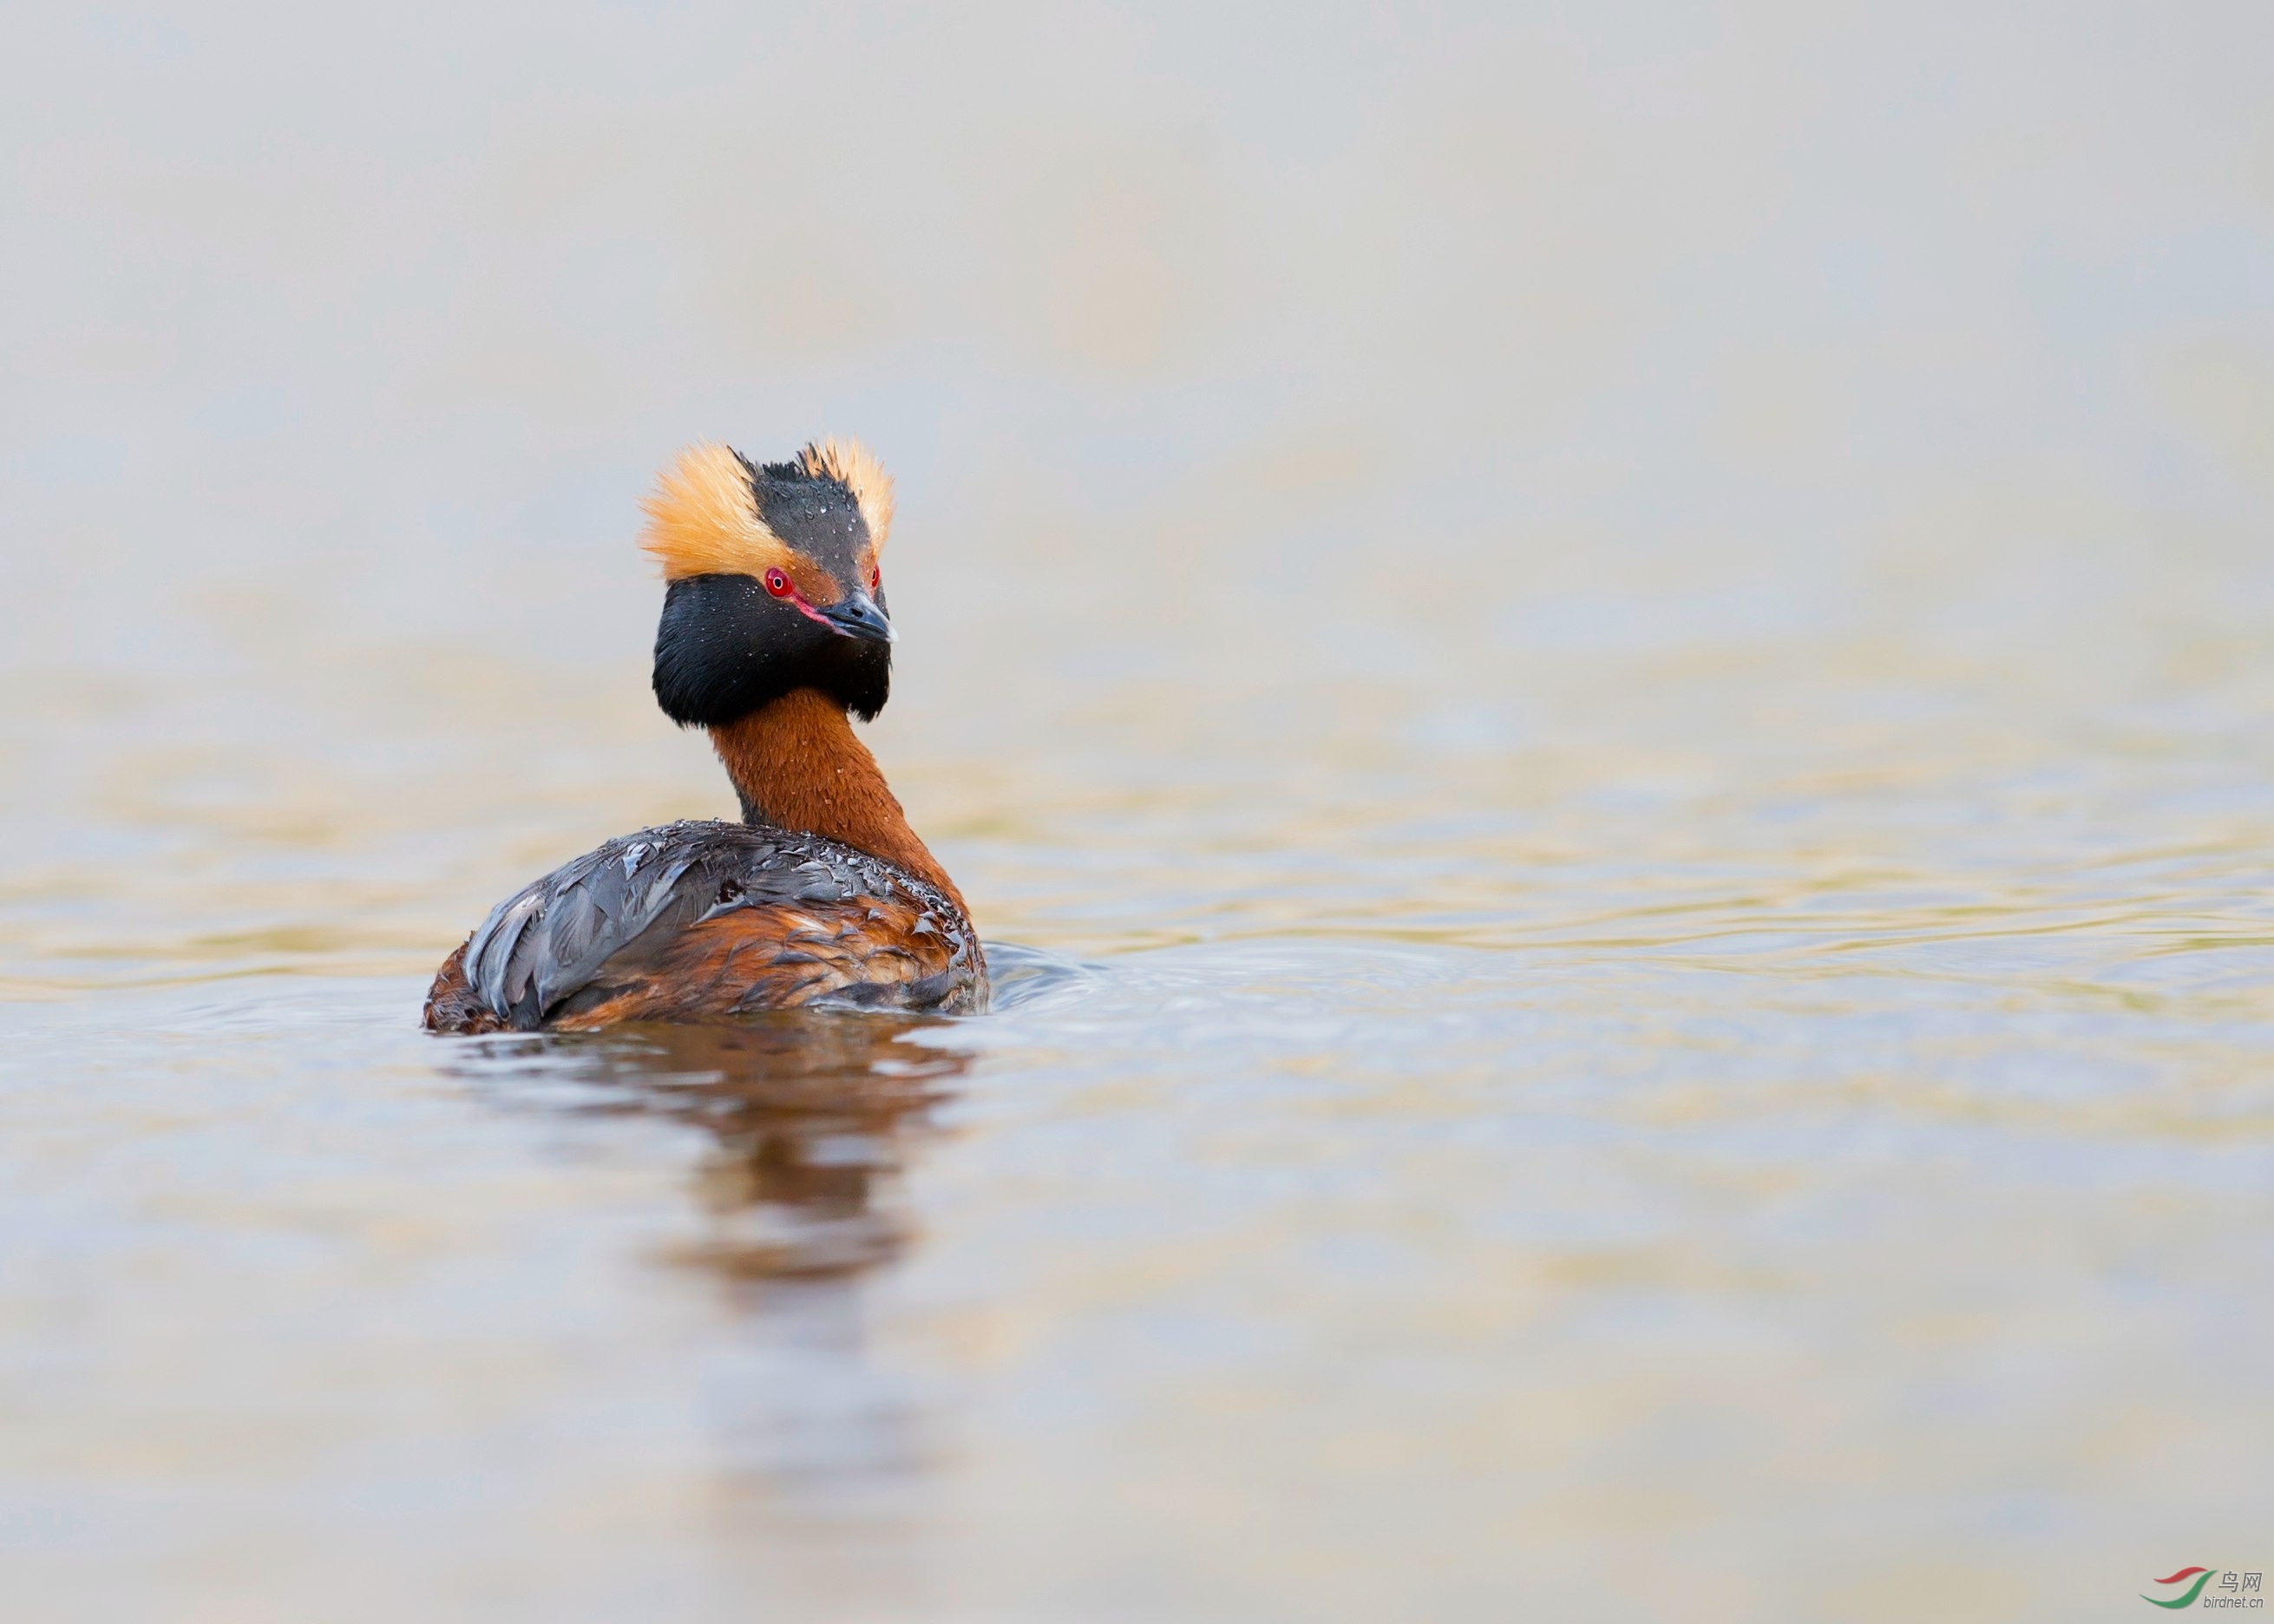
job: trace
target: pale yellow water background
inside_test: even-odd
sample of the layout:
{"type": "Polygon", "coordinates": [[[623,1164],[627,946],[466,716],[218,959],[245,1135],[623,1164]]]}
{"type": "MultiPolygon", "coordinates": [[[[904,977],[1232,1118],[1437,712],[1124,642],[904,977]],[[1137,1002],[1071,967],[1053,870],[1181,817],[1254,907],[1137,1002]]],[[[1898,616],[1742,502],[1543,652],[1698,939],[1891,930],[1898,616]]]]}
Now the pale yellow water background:
{"type": "Polygon", "coordinates": [[[2274,11],[2230,7],[754,8],[11,8],[0,71],[0,1616],[40,1620],[2077,1620],[2152,1617],[2137,1595],[2181,1565],[2274,1570],[2274,11]],[[425,975],[500,895],[611,833],[732,804],[699,740],[674,733],[645,692],[657,590],[632,547],[638,494],[692,437],[777,455],[824,431],[868,437],[901,482],[887,578],[906,640],[876,749],[1015,974],[1000,1014],[948,1025],[808,1019],[719,1036],[452,1044],[414,1030],[425,975]]]}

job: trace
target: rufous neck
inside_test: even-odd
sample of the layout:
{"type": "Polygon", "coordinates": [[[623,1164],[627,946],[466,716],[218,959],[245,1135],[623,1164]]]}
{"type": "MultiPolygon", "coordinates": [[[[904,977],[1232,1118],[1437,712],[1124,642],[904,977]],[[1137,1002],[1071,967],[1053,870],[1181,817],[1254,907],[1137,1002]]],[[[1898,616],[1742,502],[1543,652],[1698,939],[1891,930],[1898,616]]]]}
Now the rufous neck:
{"type": "Polygon", "coordinates": [[[744,821],[816,833],[889,862],[942,890],[969,917],[961,895],[908,823],[870,753],[855,734],[843,706],[815,689],[802,688],[735,721],[710,729],[717,752],[741,799],[744,821]]]}

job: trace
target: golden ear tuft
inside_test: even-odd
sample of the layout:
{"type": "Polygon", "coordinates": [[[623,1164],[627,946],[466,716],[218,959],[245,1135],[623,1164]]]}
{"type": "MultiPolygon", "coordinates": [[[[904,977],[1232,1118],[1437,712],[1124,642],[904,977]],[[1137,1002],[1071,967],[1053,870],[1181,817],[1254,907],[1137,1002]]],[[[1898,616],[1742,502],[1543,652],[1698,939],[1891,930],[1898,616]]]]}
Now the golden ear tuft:
{"type": "Polygon", "coordinates": [[[832,478],[846,486],[855,496],[875,550],[880,554],[885,544],[894,513],[893,483],[875,455],[859,440],[832,438],[807,446],[800,454],[801,463],[809,475],[832,478]]]}
{"type": "Polygon", "coordinates": [[[766,526],[757,511],[749,474],[740,458],[726,446],[706,442],[689,447],[659,477],[656,491],[641,504],[648,520],[640,544],[659,563],[667,582],[708,574],[761,575],[766,568],[785,563],[789,550],[766,526]]]}

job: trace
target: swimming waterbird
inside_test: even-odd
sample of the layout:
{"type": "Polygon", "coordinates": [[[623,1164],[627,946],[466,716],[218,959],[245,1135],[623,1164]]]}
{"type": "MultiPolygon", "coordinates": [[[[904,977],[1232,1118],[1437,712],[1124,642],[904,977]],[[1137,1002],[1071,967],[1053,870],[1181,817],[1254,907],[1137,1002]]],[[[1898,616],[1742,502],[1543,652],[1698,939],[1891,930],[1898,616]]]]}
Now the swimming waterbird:
{"type": "Polygon", "coordinates": [[[688,1020],[819,1003],[954,1011],[981,1007],[989,992],[985,959],[961,895],[912,828],[847,715],[871,720],[887,703],[894,631],[886,611],[880,562],[893,514],[892,481],[860,443],[825,439],[783,462],[755,463],[723,445],[699,444],[681,455],[648,500],[642,545],[659,563],[667,585],[654,650],[653,691],[664,712],[682,726],[705,727],[741,801],[742,822],[681,822],[614,838],[507,898],[440,967],[425,1008],[425,1026],[442,1033],[594,1028],[625,1020],[688,1020]]]}

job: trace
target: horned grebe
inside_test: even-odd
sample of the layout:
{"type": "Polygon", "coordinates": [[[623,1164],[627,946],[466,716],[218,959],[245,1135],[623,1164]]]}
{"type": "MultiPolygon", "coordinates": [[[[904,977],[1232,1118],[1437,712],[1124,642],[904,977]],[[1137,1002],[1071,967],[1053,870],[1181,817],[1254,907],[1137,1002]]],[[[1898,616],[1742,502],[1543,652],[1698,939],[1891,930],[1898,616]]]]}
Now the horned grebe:
{"type": "Polygon", "coordinates": [[[954,1011],[981,1007],[989,991],[984,958],[961,895],[915,834],[847,714],[871,720],[887,701],[894,632],[885,613],[879,561],[892,515],[892,482],[863,446],[832,440],[808,446],[793,461],[756,465],[723,445],[698,445],[680,456],[648,501],[642,545],[660,564],[667,586],[655,646],[653,688],[663,710],[680,725],[704,726],[741,800],[742,822],[683,822],[614,838],[507,898],[440,969],[425,1007],[425,1026],[440,1033],[592,1028],[626,1020],[685,1020],[822,1002],[954,1011]]]}

